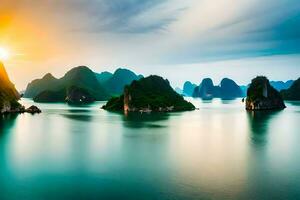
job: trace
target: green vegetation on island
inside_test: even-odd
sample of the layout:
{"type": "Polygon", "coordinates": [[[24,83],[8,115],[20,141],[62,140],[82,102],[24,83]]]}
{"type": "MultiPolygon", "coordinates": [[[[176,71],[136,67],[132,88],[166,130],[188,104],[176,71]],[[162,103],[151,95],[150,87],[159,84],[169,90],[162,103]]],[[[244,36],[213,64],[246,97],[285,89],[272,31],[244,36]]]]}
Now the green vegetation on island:
{"type": "Polygon", "coordinates": [[[50,74],[45,75],[42,79],[35,80],[28,85],[24,96],[32,98],[37,102],[64,102],[77,104],[88,103],[98,100],[107,100],[110,96],[103,86],[98,81],[95,73],[86,66],[80,66],[70,70],[60,79],[56,79],[50,74]]]}
{"type": "Polygon", "coordinates": [[[113,73],[108,72],[96,73],[91,70],[85,66],[81,66],[74,68],[67,72],[64,77],[58,79],[49,73],[45,75],[42,79],[37,79],[29,83],[24,94],[24,97],[29,98],[33,98],[37,102],[64,102],[76,104],[90,103],[94,101],[107,100],[112,96],[119,95],[123,92],[125,85],[130,84],[133,80],[137,80],[143,77],[142,75],[137,75],[133,72],[129,70],[119,68],[113,73]]]}
{"type": "Polygon", "coordinates": [[[126,86],[124,90],[124,94],[118,97],[114,97],[110,100],[102,108],[111,111],[140,112],[150,112],[152,111],[157,112],[188,111],[196,109],[193,104],[184,100],[184,98],[173,90],[168,81],[159,76],[151,75],[151,76],[134,81],[130,85],[126,86]]]}

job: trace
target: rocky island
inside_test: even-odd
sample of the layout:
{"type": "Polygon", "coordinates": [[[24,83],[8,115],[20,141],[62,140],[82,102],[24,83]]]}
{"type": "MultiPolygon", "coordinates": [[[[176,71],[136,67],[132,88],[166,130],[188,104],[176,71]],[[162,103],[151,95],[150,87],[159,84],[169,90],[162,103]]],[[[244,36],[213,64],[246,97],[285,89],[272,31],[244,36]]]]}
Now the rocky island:
{"type": "Polygon", "coordinates": [[[159,76],[151,75],[151,76],[134,81],[129,85],[124,88],[124,92],[121,96],[110,99],[102,108],[106,110],[113,111],[136,112],[167,112],[186,111],[190,111],[196,109],[192,103],[185,101],[183,97],[175,92],[170,85],[168,81],[159,76]]]}
{"type": "Polygon", "coordinates": [[[192,96],[196,98],[200,98],[208,100],[215,98],[228,99],[233,99],[241,97],[243,97],[243,93],[240,87],[231,79],[227,78],[223,78],[220,84],[215,86],[213,83],[212,79],[208,78],[204,78],[206,79],[203,79],[200,85],[194,88],[193,94],[192,96]]]}
{"type": "Polygon", "coordinates": [[[32,106],[26,109],[17,101],[21,98],[19,94],[15,88],[14,84],[11,82],[5,69],[3,64],[0,61],[0,114],[7,113],[22,113],[26,112],[34,114],[35,113],[39,113],[42,111],[35,106],[32,106]]]}
{"type": "Polygon", "coordinates": [[[259,77],[254,78],[251,83],[247,91],[246,105],[246,110],[278,110],[283,109],[286,107],[282,98],[279,92],[271,86],[269,81],[266,77],[262,76],[257,76],[259,77]]]}

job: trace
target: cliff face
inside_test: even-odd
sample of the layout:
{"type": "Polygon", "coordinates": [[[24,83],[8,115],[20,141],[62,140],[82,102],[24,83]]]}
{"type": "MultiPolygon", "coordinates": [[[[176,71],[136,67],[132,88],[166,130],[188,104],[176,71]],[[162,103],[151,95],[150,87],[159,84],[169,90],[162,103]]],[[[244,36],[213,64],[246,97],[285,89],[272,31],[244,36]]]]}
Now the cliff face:
{"type": "Polygon", "coordinates": [[[252,81],[247,91],[246,105],[245,105],[247,110],[269,110],[284,109],[285,105],[278,91],[271,86],[268,79],[266,77],[260,76],[252,80],[252,81]]]}
{"type": "Polygon", "coordinates": [[[192,104],[184,100],[182,96],[178,94],[173,90],[168,81],[158,76],[148,76],[150,77],[143,78],[137,81],[133,81],[130,85],[125,87],[124,94],[119,97],[111,99],[103,108],[107,110],[117,111],[134,112],[152,112],[150,111],[159,112],[166,112],[179,111],[194,110],[195,108],[192,104]]]}
{"type": "Polygon", "coordinates": [[[0,61],[0,113],[11,112],[17,112],[23,108],[18,102],[20,96],[15,87],[10,81],[3,64],[0,61]]]}

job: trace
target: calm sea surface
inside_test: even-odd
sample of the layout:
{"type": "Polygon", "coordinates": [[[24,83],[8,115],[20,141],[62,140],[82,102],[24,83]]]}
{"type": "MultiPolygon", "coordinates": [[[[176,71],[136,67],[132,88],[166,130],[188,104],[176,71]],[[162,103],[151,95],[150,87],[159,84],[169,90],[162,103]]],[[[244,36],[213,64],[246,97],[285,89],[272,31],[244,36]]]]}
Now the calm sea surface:
{"type": "MultiPolygon", "coordinates": [[[[99,109],[105,102],[101,102],[85,107],[73,107],[62,104],[37,104],[44,113],[37,115],[28,114],[0,116],[0,200],[49,199],[77,199],[162,200],[221,199],[300,199],[300,102],[286,102],[287,110],[276,112],[246,112],[241,100],[227,101],[217,99],[212,101],[191,100],[200,110],[189,112],[166,114],[138,114],[126,116],[116,113],[112,113],[99,109]]],[[[28,105],[34,104],[29,100],[23,99],[23,104],[28,105]]]]}

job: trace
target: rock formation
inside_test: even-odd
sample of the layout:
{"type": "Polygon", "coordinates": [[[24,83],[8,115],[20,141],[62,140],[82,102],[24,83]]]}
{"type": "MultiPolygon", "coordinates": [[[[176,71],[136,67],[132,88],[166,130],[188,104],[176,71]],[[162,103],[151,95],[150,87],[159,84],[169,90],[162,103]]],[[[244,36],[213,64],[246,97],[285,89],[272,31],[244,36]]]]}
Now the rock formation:
{"type": "Polygon", "coordinates": [[[251,83],[247,91],[246,106],[246,110],[270,110],[283,109],[285,108],[285,104],[278,91],[271,86],[268,79],[267,78],[262,76],[257,76],[259,77],[254,78],[251,83]]]}
{"type": "Polygon", "coordinates": [[[6,71],[3,64],[0,61],[0,113],[13,112],[13,111],[17,112],[17,111],[22,109],[23,108],[18,102],[18,101],[20,98],[20,96],[15,87],[10,81],[6,71]]]}
{"type": "Polygon", "coordinates": [[[25,113],[26,112],[33,114],[37,113],[41,113],[41,110],[36,106],[33,105],[29,107],[30,108],[25,109],[25,113]]]}
{"type": "Polygon", "coordinates": [[[23,112],[37,113],[37,109],[34,109],[38,107],[31,107],[27,109],[24,109],[26,108],[17,102],[20,98],[20,96],[15,87],[10,81],[3,64],[0,61],[0,114],[7,113],[25,113],[23,112]]]}

